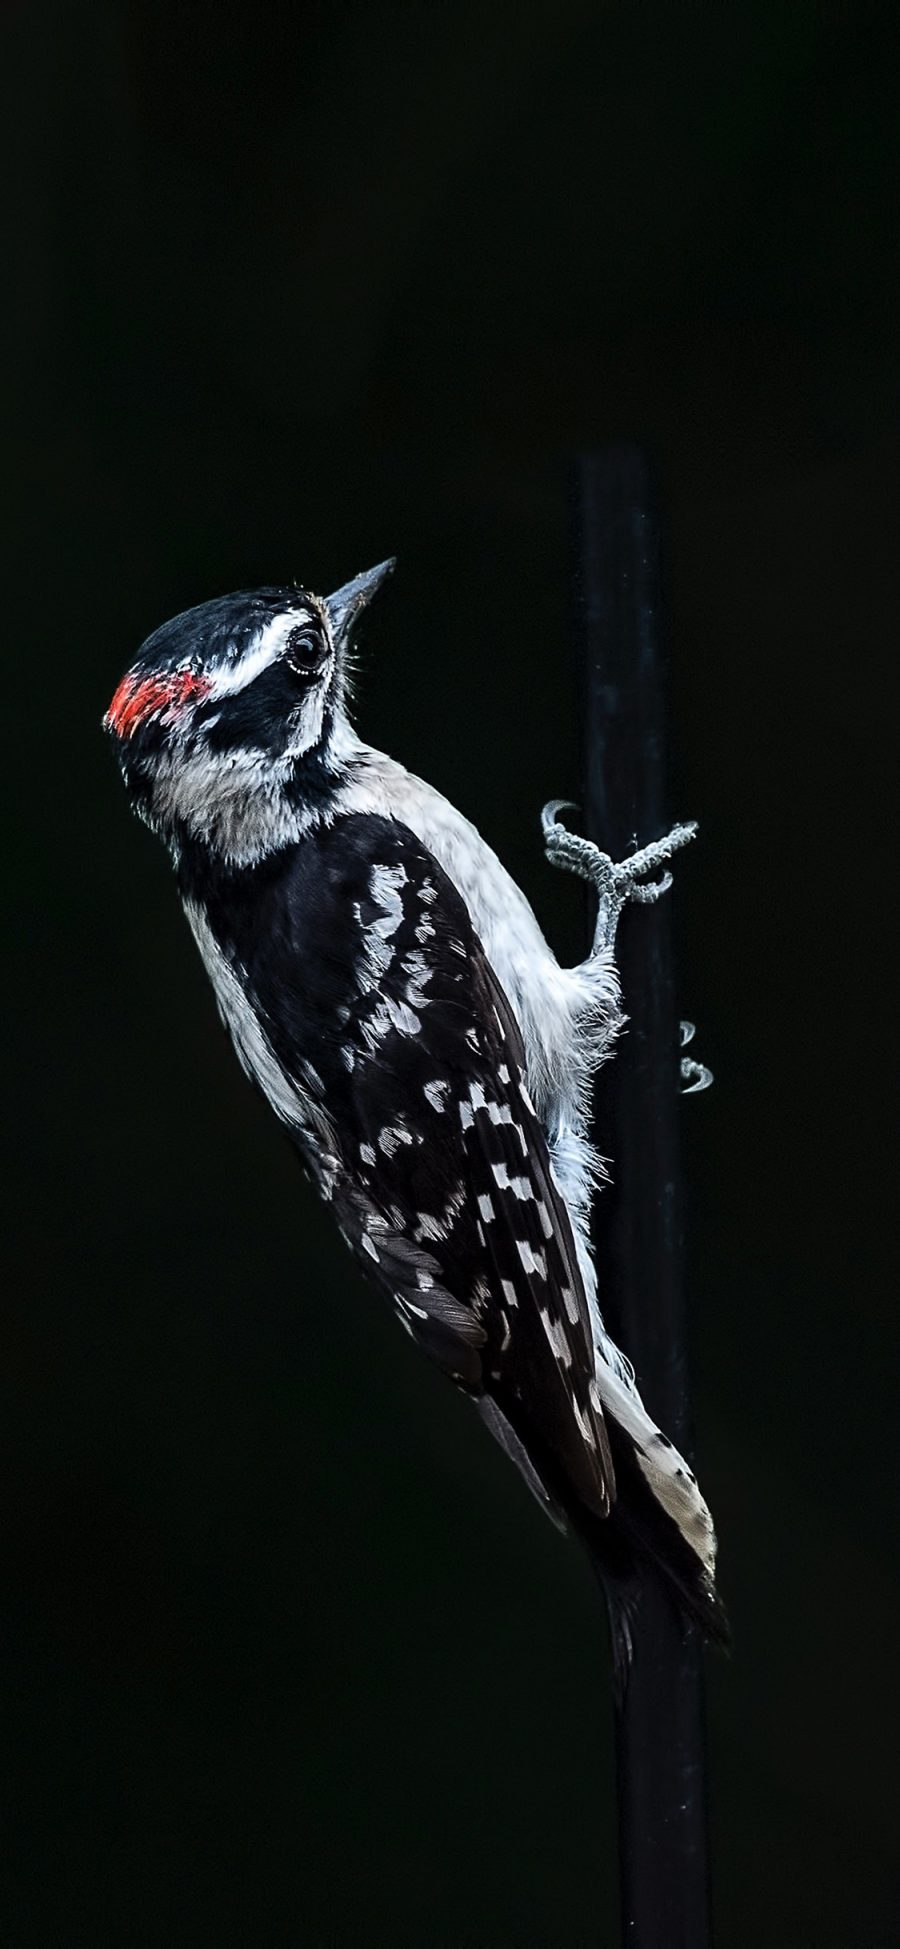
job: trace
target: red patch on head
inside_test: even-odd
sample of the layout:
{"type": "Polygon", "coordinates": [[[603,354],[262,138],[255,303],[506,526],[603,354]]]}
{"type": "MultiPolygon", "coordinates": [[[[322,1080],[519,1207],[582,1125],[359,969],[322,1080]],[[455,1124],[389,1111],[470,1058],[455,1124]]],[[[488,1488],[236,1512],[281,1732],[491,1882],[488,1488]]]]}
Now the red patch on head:
{"type": "Polygon", "coordinates": [[[149,716],[158,715],[174,718],[186,704],[207,694],[211,688],[209,680],[189,670],[181,670],[140,679],[130,674],[122,680],[115,693],[106,716],[105,724],[121,737],[129,737],[149,716]]]}

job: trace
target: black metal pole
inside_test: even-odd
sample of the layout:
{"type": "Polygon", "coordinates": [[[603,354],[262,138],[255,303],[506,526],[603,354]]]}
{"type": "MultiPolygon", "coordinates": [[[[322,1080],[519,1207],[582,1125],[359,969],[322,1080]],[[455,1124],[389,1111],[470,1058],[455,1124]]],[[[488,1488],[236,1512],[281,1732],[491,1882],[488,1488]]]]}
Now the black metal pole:
{"type": "MultiPolygon", "coordinates": [[[[612,1160],[612,1183],[598,1199],[597,1244],[601,1304],[615,1338],[633,1360],[642,1394],[655,1419],[686,1455],[691,1445],[686,1373],[679,1134],[679,1030],[673,966],[671,895],[652,906],[625,910],[617,948],[628,1025],[614,1062],[600,1073],[595,1134],[602,1153],[612,1160]]],[[[617,859],[668,829],[660,602],[659,524],[648,464],[640,451],[626,446],[584,456],[576,468],[577,631],[584,682],[586,816],[589,835],[617,859]]],[[[622,1939],[629,1949],[706,1949],[710,1936],[701,1647],[693,1630],[687,1637],[664,1590],[648,1584],[635,1625],[633,1669],[617,1712],[616,1737],[622,1939]]]]}

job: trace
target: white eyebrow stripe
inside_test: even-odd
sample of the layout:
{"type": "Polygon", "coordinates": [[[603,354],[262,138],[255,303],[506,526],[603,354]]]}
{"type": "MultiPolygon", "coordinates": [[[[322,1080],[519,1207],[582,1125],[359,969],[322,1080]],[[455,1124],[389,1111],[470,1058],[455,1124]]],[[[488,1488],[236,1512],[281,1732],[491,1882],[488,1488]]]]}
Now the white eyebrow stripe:
{"type": "Polygon", "coordinates": [[[237,693],[251,683],[281,655],[287,638],[294,628],[313,620],[309,612],[298,609],[275,617],[262,628],[253,645],[236,664],[218,669],[213,677],[212,696],[217,697],[237,693]]]}

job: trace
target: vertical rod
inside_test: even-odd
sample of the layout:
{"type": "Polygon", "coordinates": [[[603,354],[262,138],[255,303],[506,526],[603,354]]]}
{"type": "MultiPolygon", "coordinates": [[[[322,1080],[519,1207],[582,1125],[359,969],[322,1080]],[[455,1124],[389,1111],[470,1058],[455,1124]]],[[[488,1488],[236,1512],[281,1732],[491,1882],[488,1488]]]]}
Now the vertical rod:
{"type": "MultiPolygon", "coordinates": [[[[653,906],[626,909],[621,925],[618,956],[628,1025],[615,1060],[599,1076],[595,1136],[602,1154],[612,1160],[612,1183],[598,1198],[596,1238],[601,1304],[615,1339],[631,1357],[650,1413],[687,1456],[691,1442],[686,1366],[682,1196],[679,1157],[679,1032],[674,977],[670,895],[653,906]]],[[[648,462],[635,447],[618,447],[584,455],[576,465],[576,636],[583,681],[587,831],[616,859],[667,830],[665,729],[661,634],[659,522],[648,462]]],[[[635,1661],[615,1720],[622,1939],[628,1949],[706,1949],[710,1936],[706,1817],[703,1683],[698,1635],[685,1632],[664,1589],[647,1583],[634,1629],[635,1661]]]]}

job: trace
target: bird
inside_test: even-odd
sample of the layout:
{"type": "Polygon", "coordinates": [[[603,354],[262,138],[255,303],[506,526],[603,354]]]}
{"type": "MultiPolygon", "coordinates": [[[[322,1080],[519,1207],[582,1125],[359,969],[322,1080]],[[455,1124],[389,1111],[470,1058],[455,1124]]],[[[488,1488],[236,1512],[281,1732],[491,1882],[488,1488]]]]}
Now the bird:
{"type": "Polygon", "coordinates": [[[584,1545],[607,1599],[615,1685],[624,1685],[633,1654],[635,1614],[648,1579],[663,1583],[685,1623],[722,1642],[728,1630],[715,1579],[715,1529],[692,1470],[643,1405],[630,1361],[605,1330],[590,1226],[592,1204],[605,1172],[589,1138],[594,1073],[612,1054],[624,1021],[615,956],[616,925],[626,903],[656,901],[672,880],[666,863],[696,830],[682,824],[618,862],[561,821],[566,802],[550,801],[541,817],[548,861],[589,881],[598,894],[592,951],[576,968],[561,967],[521,890],[473,824],[440,793],[359,736],[350,721],[350,645],[358,619],[395,564],[386,560],[323,598],[292,582],[210,599],[176,616],[146,638],[104,715],[130,803],[169,851],[184,911],[238,1059],[284,1128],[359,1265],[387,1297],[402,1327],[470,1402],[550,1518],[584,1545]]]}

